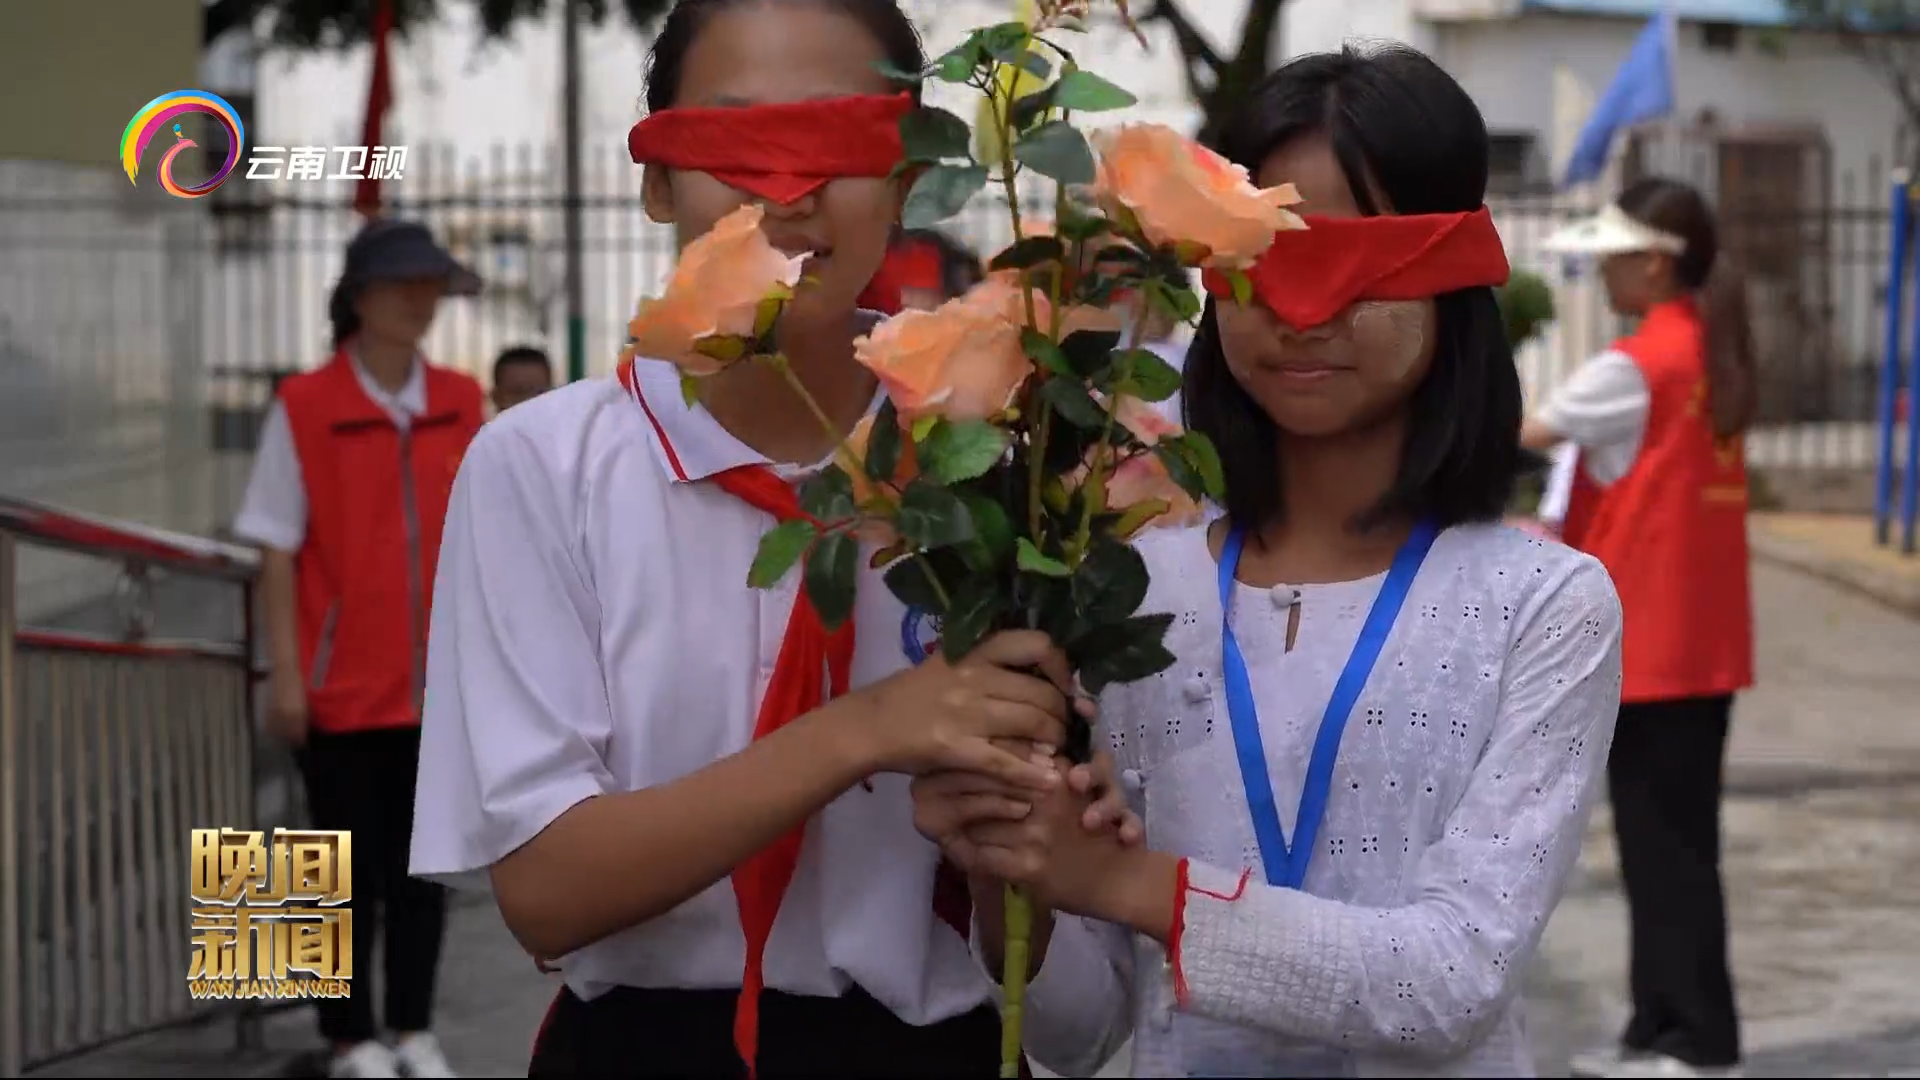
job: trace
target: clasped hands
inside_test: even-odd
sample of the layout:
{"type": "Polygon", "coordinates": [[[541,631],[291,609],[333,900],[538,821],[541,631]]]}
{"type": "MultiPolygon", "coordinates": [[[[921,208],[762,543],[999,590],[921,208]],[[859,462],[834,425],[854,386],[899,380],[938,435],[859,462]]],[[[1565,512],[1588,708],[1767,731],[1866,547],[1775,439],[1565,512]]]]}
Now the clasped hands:
{"type": "Polygon", "coordinates": [[[1089,764],[1074,765],[1063,758],[1052,758],[1054,782],[1044,789],[1018,787],[995,777],[973,772],[945,771],[917,777],[912,784],[915,825],[921,834],[939,845],[946,857],[971,876],[995,878],[1023,887],[1044,907],[1098,917],[1130,851],[1138,851],[1145,836],[1142,821],[1128,807],[1109,755],[1097,751],[1089,764]]]}

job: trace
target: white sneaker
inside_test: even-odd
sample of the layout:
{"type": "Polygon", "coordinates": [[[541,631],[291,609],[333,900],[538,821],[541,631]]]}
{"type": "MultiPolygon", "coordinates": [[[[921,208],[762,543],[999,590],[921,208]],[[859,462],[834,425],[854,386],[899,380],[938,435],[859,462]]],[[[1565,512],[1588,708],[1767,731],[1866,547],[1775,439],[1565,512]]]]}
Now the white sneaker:
{"type": "Polygon", "coordinates": [[[392,1078],[402,1076],[396,1056],[388,1047],[377,1041],[367,1041],[358,1044],[350,1050],[334,1054],[329,1064],[328,1076],[338,1078],[392,1078]]]}
{"type": "Polygon", "coordinates": [[[1703,1067],[1693,1066],[1667,1055],[1651,1055],[1623,1058],[1607,1076],[1617,1078],[1648,1078],[1654,1080],[1661,1078],[1675,1078],[1681,1080],[1688,1078],[1715,1078],[1719,1080],[1734,1080],[1743,1074],[1738,1066],[1720,1067],[1703,1067]]]}
{"type": "Polygon", "coordinates": [[[458,1075],[447,1060],[436,1038],[430,1033],[422,1032],[408,1035],[397,1040],[394,1046],[394,1054],[398,1061],[402,1075],[420,1080],[428,1078],[452,1078],[458,1075]]]}
{"type": "Polygon", "coordinates": [[[1569,1076],[1577,1078],[1607,1078],[1625,1062],[1641,1056],[1640,1052],[1627,1050],[1618,1044],[1611,1044],[1574,1054],[1569,1063],[1569,1076]]]}

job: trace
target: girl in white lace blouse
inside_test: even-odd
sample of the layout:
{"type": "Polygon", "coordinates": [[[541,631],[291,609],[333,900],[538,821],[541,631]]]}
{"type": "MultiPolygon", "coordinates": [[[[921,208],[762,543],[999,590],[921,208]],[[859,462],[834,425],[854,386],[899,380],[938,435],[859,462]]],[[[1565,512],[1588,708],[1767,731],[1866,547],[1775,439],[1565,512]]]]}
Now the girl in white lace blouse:
{"type": "Polygon", "coordinates": [[[1138,546],[1153,579],[1145,609],[1176,614],[1166,645],[1179,660],[1164,676],[1104,693],[1100,721],[1148,828],[1147,848],[1128,850],[1070,827],[1079,808],[1070,797],[1039,803],[1009,822],[949,827],[993,787],[969,776],[941,775],[916,784],[918,823],[975,875],[977,951],[998,971],[1000,878],[1022,883],[1057,913],[1036,928],[1026,1032],[1034,1059],[1064,1075],[1090,1076],[1131,1036],[1137,1076],[1534,1076],[1518,993],[1532,953],[1573,865],[1605,762],[1618,702],[1620,613],[1609,578],[1593,558],[1498,524],[1520,467],[1521,389],[1490,286],[1506,279],[1506,261],[1483,205],[1487,173],[1486,128],[1469,96],[1424,55],[1398,48],[1301,57],[1260,83],[1225,134],[1221,151],[1266,185],[1296,183],[1310,229],[1284,233],[1252,274],[1255,302],[1237,305],[1216,286],[1186,365],[1185,415],[1219,446],[1228,476],[1226,514],[1210,526],[1148,535],[1138,546]]]}

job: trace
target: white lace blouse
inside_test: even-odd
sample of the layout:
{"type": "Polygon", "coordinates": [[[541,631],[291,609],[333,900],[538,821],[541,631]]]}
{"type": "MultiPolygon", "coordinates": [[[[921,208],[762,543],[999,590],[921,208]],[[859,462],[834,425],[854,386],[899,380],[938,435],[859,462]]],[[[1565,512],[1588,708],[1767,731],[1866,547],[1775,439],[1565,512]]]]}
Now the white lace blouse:
{"type": "MultiPolygon", "coordinates": [[[[1089,1076],[1131,1035],[1137,1077],[1534,1076],[1517,992],[1523,971],[1574,863],[1611,743],[1620,687],[1620,611],[1609,577],[1594,558],[1500,525],[1446,530],[1434,544],[1345,730],[1328,805],[1302,891],[1267,886],[1238,767],[1219,669],[1222,639],[1215,565],[1202,528],[1154,533],[1140,543],[1154,582],[1144,610],[1177,613],[1167,643],[1179,663],[1156,679],[1112,689],[1101,699],[1102,724],[1146,824],[1150,846],[1189,858],[1180,929],[1169,949],[1106,924],[1063,917],[1028,995],[1028,1047],[1037,1061],[1067,1076],[1089,1076]]],[[[1384,575],[1355,582],[1302,586],[1295,649],[1285,650],[1289,590],[1236,586],[1233,624],[1248,665],[1281,822],[1289,839],[1319,719],[1384,575]]]]}

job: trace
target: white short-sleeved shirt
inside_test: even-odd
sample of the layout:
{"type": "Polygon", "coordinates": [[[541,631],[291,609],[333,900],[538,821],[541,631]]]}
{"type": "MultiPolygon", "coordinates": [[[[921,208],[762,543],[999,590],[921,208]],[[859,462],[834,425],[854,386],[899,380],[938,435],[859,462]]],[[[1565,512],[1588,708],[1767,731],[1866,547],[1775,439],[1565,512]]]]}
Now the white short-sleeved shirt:
{"type": "MultiPolygon", "coordinates": [[[[1504,526],[1472,525],[1445,530],[1431,550],[1345,727],[1323,820],[1300,891],[1265,884],[1221,676],[1221,603],[1204,527],[1145,534],[1139,545],[1153,577],[1144,609],[1176,615],[1165,645],[1179,660],[1164,674],[1103,693],[1101,724],[1145,821],[1150,846],[1191,860],[1182,934],[1173,957],[1155,941],[1083,919],[1061,919],[1027,999],[1028,1044],[1037,1061],[1064,1075],[1087,1076],[1131,1034],[1136,1076],[1534,1076],[1519,992],[1529,960],[1577,857],[1589,812],[1598,799],[1620,696],[1620,608],[1607,573],[1592,557],[1504,526]]],[[[1270,590],[1235,584],[1233,624],[1247,663],[1277,809],[1289,838],[1323,711],[1385,575],[1356,581],[1270,590]],[[1299,597],[1296,646],[1285,648],[1290,603],[1299,597]]]]}
{"type": "Polygon", "coordinates": [[[1643,374],[1628,354],[1611,348],[1587,360],[1556,390],[1540,414],[1541,421],[1572,444],[1572,449],[1556,456],[1558,463],[1546,502],[1564,511],[1565,489],[1570,487],[1576,458],[1594,482],[1603,486],[1619,481],[1632,469],[1643,440],[1652,397],[1643,374]]]}
{"type": "MultiPolygon", "coordinates": [[[[645,360],[635,367],[641,403],[610,378],[572,383],[515,408],[483,428],[464,457],[452,494],[436,580],[411,861],[414,874],[466,885],[584,799],[671,782],[747,747],[797,593],[798,571],[765,592],[745,583],[760,538],[775,522],[705,480],[727,468],[765,461],[699,408],[685,404],[674,367],[645,360]]],[[[882,774],[844,794],[810,821],[797,870],[771,935],[764,967],[768,989],[835,997],[855,983],[911,1024],[938,1022],[988,1001],[991,985],[956,932],[932,913],[937,849],[914,831],[907,777],[882,774]]],[[[617,985],[653,988],[733,988],[743,978],[744,940],[732,887],[725,879],[666,915],[588,946],[558,961],[570,988],[589,999],[617,985]]],[[[905,611],[874,572],[866,571],[857,598],[854,685],[871,683],[907,665],[900,637],[905,611]]]]}
{"type": "MultiPolygon", "coordinates": [[[[235,534],[247,541],[290,553],[303,546],[307,527],[308,505],[300,463],[283,401],[274,400],[261,427],[253,468],[234,527],[235,534]]],[[[413,418],[426,410],[425,370],[417,358],[399,391],[389,391],[378,383],[356,358],[351,364],[362,390],[388,414],[403,432],[409,428],[413,418]]]]}

